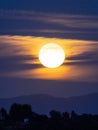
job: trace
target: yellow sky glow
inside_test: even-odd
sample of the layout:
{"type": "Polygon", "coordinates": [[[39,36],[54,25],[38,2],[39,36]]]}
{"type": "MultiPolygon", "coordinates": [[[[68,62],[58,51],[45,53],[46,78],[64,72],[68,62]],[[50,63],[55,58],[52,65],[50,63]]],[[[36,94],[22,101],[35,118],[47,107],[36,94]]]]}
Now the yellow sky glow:
{"type": "MultiPolygon", "coordinates": [[[[92,68],[88,67],[86,67],[71,65],[73,66],[68,65],[68,63],[73,62],[73,61],[71,61],[70,57],[77,56],[81,54],[90,51],[94,51],[92,50],[97,48],[94,46],[92,46],[92,42],[94,44],[98,43],[93,41],[77,40],[67,39],[51,38],[39,37],[21,36],[0,36],[0,45],[1,47],[1,42],[4,47],[4,49],[2,50],[0,50],[0,57],[9,56],[9,57],[13,55],[20,56],[32,56],[32,59],[34,60],[25,60],[23,64],[32,64],[32,68],[31,70],[15,71],[6,73],[6,74],[3,73],[2,75],[14,76],[19,77],[31,78],[48,79],[57,79],[64,80],[76,79],[85,80],[89,78],[91,76],[90,72],[89,72],[89,76],[86,72],[90,71],[92,71],[92,68]],[[38,55],[41,47],[47,43],[55,43],[59,45],[63,48],[66,53],[66,58],[63,65],[60,67],[53,69],[46,68],[42,66],[39,60],[38,55]],[[36,64],[40,66],[38,67],[36,67],[36,64]],[[33,66],[34,66],[35,66],[34,69],[33,66]],[[6,50],[6,54],[5,52],[6,50]],[[84,79],[83,78],[84,76],[84,79]]],[[[92,82],[94,80],[96,80],[92,78],[92,82]]],[[[74,61],[75,62],[75,59],[74,61]]]]}

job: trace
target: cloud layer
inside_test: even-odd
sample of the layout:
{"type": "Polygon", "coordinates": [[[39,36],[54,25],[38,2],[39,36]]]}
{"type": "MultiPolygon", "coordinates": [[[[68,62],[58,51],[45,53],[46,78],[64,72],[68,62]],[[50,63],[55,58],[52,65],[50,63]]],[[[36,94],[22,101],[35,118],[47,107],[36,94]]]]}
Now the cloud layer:
{"type": "Polygon", "coordinates": [[[33,11],[17,10],[0,10],[0,34],[5,34],[10,35],[8,34],[19,35],[29,35],[50,37],[54,37],[74,39],[85,39],[98,40],[98,36],[97,38],[98,32],[98,17],[96,14],[95,16],[91,15],[87,15],[65,14],[61,13],[55,14],[57,13],[46,13],[33,11]]]}
{"type": "Polygon", "coordinates": [[[56,0],[0,0],[0,97],[8,97],[36,93],[45,93],[57,96],[66,96],[64,97],[70,96],[79,95],[91,92],[98,92],[98,0],[62,0],[64,1],[56,0]],[[50,42],[54,42],[61,45],[64,49],[66,53],[66,57],[65,61],[63,65],[57,69],[51,70],[43,67],[40,63],[38,57],[38,53],[42,45],[50,42]]]}
{"type": "Polygon", "coordinates": [[[0,77],[14,77],[12,76],[17,77],[37,79],[48,79],[57,80],[55,79],[64,80],[75,80],[81,81],[81,80],[90,82],[93,81],[97,82],[97,78],[98,74],[97,70],[98,62],[98,42],[93,41],[89,41],[65,39],[53,38],[37,37],[17,36],[0,36],[1,41],[0,44],[0,77]],[[60,44],[64,49],[66,53],[66,58],[64,63],[63,66],[57,69],[51,70],[49,70],[45,68],[40,64],[38,56],[39,51],[42,46],[43,45],[50,42],[52,42],[60,44]]]}

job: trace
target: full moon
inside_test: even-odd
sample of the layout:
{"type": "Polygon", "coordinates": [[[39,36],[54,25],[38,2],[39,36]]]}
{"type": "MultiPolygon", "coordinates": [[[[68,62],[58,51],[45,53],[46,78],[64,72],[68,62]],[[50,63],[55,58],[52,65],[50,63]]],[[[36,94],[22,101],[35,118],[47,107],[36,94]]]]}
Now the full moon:
{"type": "Polygon", "coordinates": [[[44,65],[46,67],[50,68],[54,68],[58,67],[62,64],[63,64],[65,57],[65,53],[63,49],[60,45],[53,43],[47,43],[49,44],[45,44],[44,47],[43,45],[39,52],[39,59],[42,65],[44,65]]]}

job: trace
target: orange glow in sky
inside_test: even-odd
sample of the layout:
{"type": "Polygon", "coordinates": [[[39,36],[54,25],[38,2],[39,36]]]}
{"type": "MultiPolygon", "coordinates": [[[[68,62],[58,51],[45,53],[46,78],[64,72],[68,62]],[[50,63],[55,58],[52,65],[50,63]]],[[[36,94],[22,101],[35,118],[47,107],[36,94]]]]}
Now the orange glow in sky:
{"type": "MultiPolygon", "coordinates": [[[[9,76],[29,78],[38,79],[48,79],[57,80],[55,79],[64,80],[85,80],[89,81],[89,77],[92,81],[97,81],[97,78],[92,78],[95,77],[91,75],[98,74],[97,70],[97,66],[90,66],[92,65],[87,66],[83,63],[85,63],[85,59],[82,58],[80,56],[86,52],[92,51],[97,48],[96,47],[92,45],[97,43],[93,41],[77,40],[66,39],[52,38],[39,37],[21,36],[0,36],[1,43],[6,47],[2,50],[0,50],[0,57],[4,57],[19,56],[23,57],[25,56],[29,58],[30,57],[31,57],[30,59],[26,59],[22,61],[19,61],[19,64],[30,65],[31,67],[30,69],[15,71],[7,72],[0,74],[0,76],[9,76]],[[56,43],[62,47],[66,53],[66,58],[64,62],[60,67],[52,69],[47,68],[43,66],[42,65],[39,60],[39,52],[41,47],[47,43],[56,43]],[[6,50],[6,54],[5,52],[6,50]],[[78,58],[79,56],[80,58],[78,58]]],[[[86,61],[87,63],[87,60],[86,61]]]]}

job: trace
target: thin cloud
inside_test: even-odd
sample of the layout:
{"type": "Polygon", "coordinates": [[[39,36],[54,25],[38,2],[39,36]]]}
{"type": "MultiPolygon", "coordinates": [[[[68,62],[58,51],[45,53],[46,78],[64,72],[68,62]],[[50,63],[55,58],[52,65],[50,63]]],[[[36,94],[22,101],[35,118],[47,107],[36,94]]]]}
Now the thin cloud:
{"type": "Polygon", "coordinates": [[[44,13],[32,11],[26,11],[22,10],[24,11],[8,10],[0,10],[0,19],[9,19],[24,20],[38,21],[49,24],[56,24],[69,27],[80,28],[98,28],[98,16],[93,16],[83,15],[79,15],[65,14],[67,15],[63,14],[56,14],[44,13]]]}
{"type": "Polygon", "coordinates": [[[77,81],[77,80],[81,81],[81,79],[84,81],[93,81],[97,81],[97,78],[98,74],[96,69],[98,65],[98,42],[93,41],[77,40],[68,39],[50,38],[42,37],[18,36],[14,36],[6,35],[4,36],[0,36],[0,77],[16,77],[38,79],[48,79],[57,80],[55,79],[62,80],[73,80],[77,81]],[[49,43],[52,42],[60,44],[64,49],[66,53],[65,63],[60,68],[52,70],[49,70],[41,65],[38,59],[38,53],[41,47],[46,43],[49,43]]]}
{"type": "Polygon", "coordinates": [[[76,55],[74,55],[66,59],[75,60],[94,60],[94,59],[98,60],[98,50],[94,51],[84,52],[83,53],[76,55]]]}
{"type": "Polygon", "coordinates": [[[9,73],[13,72],[26,70],[33,69],[41,66],[37,65],[38,64],[33,64],[33,62],[36,58],[32,56],[9,56],[11,57],[6,57],[0,58],[0,73],[9,73]],[[30,61],[32,61],[32,63],[31,63],[27,64],[29,63],[26,63],[30,61]]]}
{"type": "Polygon", "coordinates": [[[33,11],[15,10],[0,10],[0,35],[18,35],[33,36],[52,37],[60,38],[77,39],[83,39],[87,40],[89,39],[97,41],[98,39],[98,16],[86,15],[77,15],[58,13],[57,14],[53,13],[46,13],[33,11]]]}

